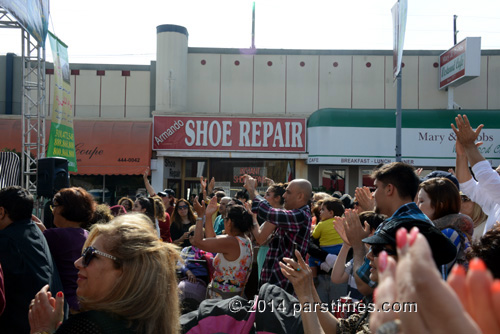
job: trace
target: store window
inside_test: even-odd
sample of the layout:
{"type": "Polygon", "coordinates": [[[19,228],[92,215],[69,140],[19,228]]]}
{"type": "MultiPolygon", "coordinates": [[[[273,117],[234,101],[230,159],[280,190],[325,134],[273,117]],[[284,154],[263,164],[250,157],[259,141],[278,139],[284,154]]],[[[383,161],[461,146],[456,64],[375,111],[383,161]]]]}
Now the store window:
{"type": "Polygon", "coordinates": [[[221,188],[231,197],[238,191],[243,190],[243,175],[248,174],[257,179],[258,183],[258,191],[264,193],[268,186],[265,180],[266,176],[277,183],[282,182],[286,182],[293,179],[295,174],[295,165],[294,160],[268,160],[246,159],[211,159],[210,165],[211,177],[215,177],[216,186],[221,188]]]}
{"type": "Polygon", "coordinates": [[[320,178],[321,178],[320,182],[322,190],[326,192],[331,193],[338,191],[344,194],[346,190],[346,170],[342,168],[321,168],[320,171],[320,178]]]}
{"type": "MultiPolygon", "coordinates": [[[[193,201],[194,197],[200,195],[201,189],[199,178],[202,176],[207,179],[209,173],[208,168],[208,159],[185,159],[185,174],[183,188],[183,192],[182,196],[178,196],[178,198],[183,198],[187,199],[191,202],[193,201]]],[[[169,180],[169,184],[173,183],[172,184],[173,187],[181,188],[180,180],[175,180],[175,185],[173,181],[169,180]]],[[[181,192],[176,191],[176,195],[181,192]]]]}
{"type": "Polygon", "coordinates": [[[186,162],[185,169],[185,177],[188,178],[198,178],[201,176],[206,176],[207,174],[207,160],[191,159],[186,159],[185,164],[186,162]]]}
{"type": "Polygon", "coordinates": [[[374,184],[374,180],[371,177],[371,175],[373,171],[373,167],[361,167],[360,169],[360,173],[362,180],[363,181],[361,183],[364,188],[365,186],[369,188],[373,191],[375,190],[374,184]]]}
{"type": "Polygon", "coordinates": [[[110,205],[115,205],[120,198],[128,196],[134,200],[137,193],[145,194],[146,190],[142,176],[138,175],[70,175],[70,185],[83,188],[93,195],[94,199],[99,203],[106,203],[110,205]]]}

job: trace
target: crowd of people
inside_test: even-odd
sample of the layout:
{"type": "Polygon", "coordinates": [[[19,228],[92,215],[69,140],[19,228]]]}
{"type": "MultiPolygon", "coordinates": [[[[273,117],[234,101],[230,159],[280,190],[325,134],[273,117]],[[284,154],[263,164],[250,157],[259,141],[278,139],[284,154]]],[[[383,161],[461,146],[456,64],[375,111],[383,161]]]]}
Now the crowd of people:
{"type": "Polygon", "coordinates": [[[249,332],[362,333],[500,333],[500,225],[500,170],[494,170],[481,154],[476,141],[483,125],[473,128],[466,116],[458,115],[451,127],[457,137],[455,170],[432,172],[421,179],[420,170],[399,161],[378,166],[372,172],[374,188],[360,187],[352,194],[314,192],[309,180],[298,179],[282,184],[269,179],[265,194],[259,193],[257,179],[244,175],[244,188],[233,197],[216,187],[216,180],[200,178],[201,193],[189,200],[175,197],[173,189],[156,192],[148,181],[149,169],[143,174],[147,195],[134,198],[122,197],[114,206],[98,205],[85,189],[78,187],[59,189],[51,200],[49,220],[43,221],[33,215],[34,198],[28,191],[17,186],[0,189],[0,333],[148,333],[249,332]]]}

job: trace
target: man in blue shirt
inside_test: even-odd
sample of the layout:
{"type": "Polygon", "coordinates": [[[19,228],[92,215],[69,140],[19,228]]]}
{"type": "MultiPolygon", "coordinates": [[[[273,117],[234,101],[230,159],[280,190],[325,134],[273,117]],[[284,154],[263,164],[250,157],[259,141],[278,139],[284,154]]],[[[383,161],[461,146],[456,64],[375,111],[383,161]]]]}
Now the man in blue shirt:
{"type": "MultiPolygon", "coordinates": [[[[417,193],[420,180],[416,174],[413,166],[400,162],[393,162],[382,166],[374,171],[371,176],[374,180],[374,185],[376,189],[373,194],[375,201],[375,212],[385,215],[389,217],[380,225],[375,234],[387,223],[394,219],[400,219],[407,218],[427,222],[432,225],[434,225],[417,206],[413,201],[417,193]]],[[[350,229],[346,230],[348,238],[352,245],[354,254],[354,266],[356,283],[360,292],[366,295],[370,295],[375,285],[369,278],[370,271],[369,262],[365,257],[366,249],[362,239],[368,237],[369,229],[364,231],[361,227],[354,224],[350,229]]]]}

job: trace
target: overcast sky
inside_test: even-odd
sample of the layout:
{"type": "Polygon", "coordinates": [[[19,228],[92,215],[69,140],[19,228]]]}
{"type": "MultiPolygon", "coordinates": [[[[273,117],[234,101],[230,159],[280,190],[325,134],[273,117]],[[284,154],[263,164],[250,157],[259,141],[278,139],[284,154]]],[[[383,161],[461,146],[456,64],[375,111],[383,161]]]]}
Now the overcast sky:
{"type": "MultiPolygon", "coordinates": [[[[189,33],[188,46],[196,47],[248,48],[251,44],[252,0],[166,0],[162,1],[148,0],[137,1],[125,0],[51,0],[51,17],[49,29],[68,45],[70,63],[147,64],[156,59],[156,26],[163,24],[175,24],[185,26],[189,33]]],[[[280,0],[256,0],[256,47],[272,49],[351,49],[392,50],[392,23],[391,8],[397,0],[310,0],[306,1],[280,0]]],[[[500,49],[500,0],[408,0],[408,17],[404,49],[409,50],[447,50],[453,45],[453,15],[457,15],[458,41],[468,37],[482,36],[482,49],[500,49]]],[[[16,29],[0,29],[0,54],[11,52],[20,54],[20,32],[16,29]]],[[[50,49],[47,49],[47,60],[51,61],[50,49]]]]}

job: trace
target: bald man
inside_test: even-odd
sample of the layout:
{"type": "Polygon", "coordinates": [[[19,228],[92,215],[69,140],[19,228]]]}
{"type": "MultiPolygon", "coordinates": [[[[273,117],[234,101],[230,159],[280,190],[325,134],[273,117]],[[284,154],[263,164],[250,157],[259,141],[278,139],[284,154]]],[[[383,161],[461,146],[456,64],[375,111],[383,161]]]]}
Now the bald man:
{"type": "Polygon", "coordinates": [[[254,225],[253,234],[258,234],[265,239],[274,232],[274,236],[269,245],[269,250],[266,257],[261,274],[260,280],[260,284],[269,283],[279,286],[291,294],[293,293],[293,287],[289,280],[282,274],[280,269],[279,264],[283,257],[293,258],[294,249],[298,249],[302,256],[306,255],[308,248],[311,229],[311,212],[308,204],[312,194],[312,187],[310,182],[304,179],[297,179],[290,182],[284,195],[284,205],[285,209],[277,209],[272,207],[264,198],[260,196],[256,190],[256,180],[247,174],[245,177],[245,187],[248,191],[252,204],[252,211],[258,215],[258,217],[265,221],[260,227],[254,225]]]}

